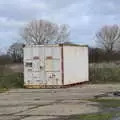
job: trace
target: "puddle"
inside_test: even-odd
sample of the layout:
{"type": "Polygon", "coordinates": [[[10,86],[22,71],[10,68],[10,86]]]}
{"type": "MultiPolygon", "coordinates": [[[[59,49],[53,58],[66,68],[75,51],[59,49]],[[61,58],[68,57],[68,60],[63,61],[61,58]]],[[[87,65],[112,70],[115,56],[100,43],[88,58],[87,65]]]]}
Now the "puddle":
{"type": "Polygon", "coordinates": [[[120,117],[115,117],[117,118],[113,118],[112,120],[120,120],[120,117]]]}
{"type": "MultiPolygon", "coordinates": [[[[95,99],[106,98],[108,98],[107,100],[108,100],[107,106],[108,105],[107,107],[103,105],[107,104],[103,102],[104,103],[100,105],[103,106],[102,111],[102,113],[106,112],[110,113],[114,112],[112,113],[119,113],[120,111],[120,107],[118,102],[118,106],[116,106],[117,104],[117,101],[116,102],[115,104],[114,102],[115,102],[114,100],[117,100],[117,99],[117,97],[119,101],[120,95],[120,91],[112,91],[114,92],[109,92],[101,94],[94,96],[95,99]],[[113,102],[114,103],[110,103],[111,104],[112,104],[110,107],[109,103],[109,102],[109,97],[111,101],[111,98],[113,98],[113,102]]],[[[120,120],[120,115],[117,115],[117,114],[111,119],[114,120],[120,120]]]]}
{"type": "Polygon", "coordinates": [[[120,91],[115,91],[113,92],[109,92],[101,94],[94,96],[94,98],[98,98],[107,97],[120,97],[120,91]]]}

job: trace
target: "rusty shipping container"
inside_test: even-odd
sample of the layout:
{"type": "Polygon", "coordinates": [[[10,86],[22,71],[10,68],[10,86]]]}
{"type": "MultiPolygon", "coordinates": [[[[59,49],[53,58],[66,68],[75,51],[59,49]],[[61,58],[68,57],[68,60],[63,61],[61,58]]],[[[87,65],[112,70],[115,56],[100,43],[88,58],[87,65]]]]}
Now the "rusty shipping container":
{"type": "Polygon", "coordinates": [[[88,46],[84,45],[65,45],[61,44],[63,45],[36,45],[26,46],[24,49],[24,86],[28,88],[44,88],[50,87],[63,86],[75,84],[80,83],[87,81],[88,81],[88,46]]]}

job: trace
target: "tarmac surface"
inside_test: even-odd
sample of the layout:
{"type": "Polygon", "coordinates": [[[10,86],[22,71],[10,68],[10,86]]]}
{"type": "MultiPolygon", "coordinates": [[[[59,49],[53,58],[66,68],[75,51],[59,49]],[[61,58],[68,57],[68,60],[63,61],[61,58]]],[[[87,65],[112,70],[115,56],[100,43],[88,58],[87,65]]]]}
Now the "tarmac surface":
{"type": "Polygon", "coordinates": [[[52,120],[60,118],[62,115],[62,117],[72,115],[82,114],[89,113],[99,112],[99,108],[95,105],[98,103],[88,101],[88,99],[90,99],[97,95],[102,94],[106,92],[109,92],[116,91],[120,90],[120,85],[118,84],[114,84],[116,85],[108,84],[104,85],[100,84],[102,85],[84,85],[75,87],[60,89],[13,89],[4,93],[1,93],[0,96],[0,120],[52,120]]]}

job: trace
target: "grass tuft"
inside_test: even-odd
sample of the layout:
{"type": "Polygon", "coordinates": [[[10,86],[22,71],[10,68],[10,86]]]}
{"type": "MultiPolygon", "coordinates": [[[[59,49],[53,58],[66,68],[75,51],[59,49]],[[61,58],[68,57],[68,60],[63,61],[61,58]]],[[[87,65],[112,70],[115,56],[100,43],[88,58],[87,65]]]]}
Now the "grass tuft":
{"type": "Polygon", "coordinates": [[[22,88],[24,83],[23,76],[21,73],[12,73],[8,74],[0,75],[0,86],[1,92],[3,89],[16,88],[22,88]]]}

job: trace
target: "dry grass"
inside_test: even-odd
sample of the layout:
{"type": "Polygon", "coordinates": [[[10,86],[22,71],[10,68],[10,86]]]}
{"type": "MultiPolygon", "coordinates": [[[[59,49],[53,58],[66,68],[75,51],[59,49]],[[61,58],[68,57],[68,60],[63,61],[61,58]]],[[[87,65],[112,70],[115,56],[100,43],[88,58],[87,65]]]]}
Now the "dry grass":
{"type": "Polygon", "coordinates": [[[93,83],[119,83],[120,81],[120,67],[119,63],[118,65],[114,63],[100,63],[96,64],[90,64],[89,70],[89,74],[90,82],[93,83]]]}

